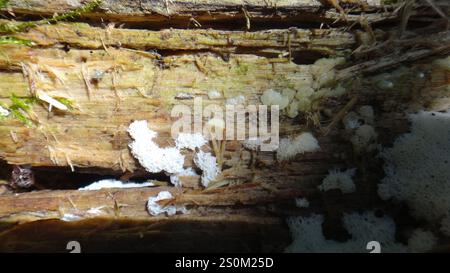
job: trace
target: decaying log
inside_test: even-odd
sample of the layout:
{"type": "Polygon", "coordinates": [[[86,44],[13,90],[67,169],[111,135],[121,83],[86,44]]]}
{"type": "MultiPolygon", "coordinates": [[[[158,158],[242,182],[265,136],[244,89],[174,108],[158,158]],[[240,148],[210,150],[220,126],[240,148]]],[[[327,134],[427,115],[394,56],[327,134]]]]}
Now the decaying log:
{"type": "Polygon", "coordinates": [[[288,52],[294,53],[299,52],[310,52],[325,56],[332,56],[343,55],[354,47],[355,39],[351,33],[328,29],[304,29],[272,30],[251,32],[235,31],[201,30],[169,29],[161,31],[135,30],[130,29],[90,27],[89,25],[80,23],[74,24],[60,23],[56,25],[43,25],[35,28],[26,33],[20,33],[14,36],[32,41],[40,46],[52,46],[63,43],[77,48],[96,49],[103,49],[108,46],[140,50],[152,50],[164,52],[185,51],[210,51],[225,54],[234,53],[275,56],[288,52]]]}
{"type": "Polygon", "coordinates": [[[367,74],[374,73],[383,69],[385,70],[397,66],[402,63],[410,63],[431,56],[448,55],[450,51],[450,35],[449,31],[444,31],[435,34],[418,37],[411,39],[401,39],[386,43],[384,47],[389,48],[390,52],[385,56],[351,66],[339,71],[338,80],[343,80],[351,77],[356,74],[367,74]],[[425,48],[410,50],[406,50],[412,46],[410,45],[425,45],[425,48]]]}
{"type": "Polygon", "coordinates": [[[165,219],[154,219],[148,218],[142,221],[135,221],[124,219],[105,219],[101,218],[89,219],[76,222],[62,222],[58,220],[45,220],[22,224],[0,234],[0,252],[68,252],[67,244],[76,238],[81,247],[81,252],[154,252],[161,253],[206,252],[211,253],[232,252],[236,253],[245,252],[280,252],[290,240],[288,230],[278,218],[247,219],[251,217],[241,212],[243,217],[230,215],[219,215],[194,219],[180,219],[173,221],[165,219]]]}
{"type": "MultiPolygon", "coordinates": [[[[297,89],[303,78],[312,77],[309,71],[309,65],[298,65],[283,58],[269,58],[246,54],[231,54],[227,60],[210,53],[199,53],[195,55],[174,55],[159,57],[152,53],[113,48],[90,50],[73,49],[68,52],[57,48],[34,48],[18,45],[1,45],[0,49],[8,54],[0,58],[0,67],[8,71],[1,72],[0,76],[5,79],[0,85],[0,101],[7,103],[12,93],[20,97],[30,97],[30,85],[22,73],[23,65],[34,65],[37,72],[34,88],[44,90],[51,96],[68,98],[75,103],[76,110],[64,113],[51,112],[43,105],[37,104],[33,108],[39,122],[36,128],[25,127],[16,119],[8,119],[3,121],[0,127],[0,156],[11,164],[30,164],[34,166],[52,166],[97,167],[115,170],[132,171],[136,169],[135,161],[130,156],[127,145],[131,141],[125,130],[132,120],[145,119],[150,121],[152,129],[160,133],[160,142],[164,145],[170,144],[170,127],[173,121],[170,115],[171,107],[176,104],[192,105],[192,100],[177,100],[177,94],[184,93],[201,96],[206,104],[217,103],[222,104],[226,98],[231,98],[240,94],[244,89],[249,104],[260,105],[259,97],[263,91],[271,88],[278,89],[292,88],[297,89]],[[223,93],[223,99],[210,100],[207,95],[212,89],[223,93]],[[103,75],[97,83],[86,86],[86,77],[90,80],[97,71],[103,75]],[[55,72],[63,78],[54,78],[55,72]]],[[[338,78],[349,78],[356,72],[371,72],[407,61],[427,56],[431,54],[448,52],[449,32],[435,34],[437,38],[428,40],[443,45],[434,49],[422,49],[388,57],[383,57],[347,68],[338,73],[338,78]]],[[[280,124],[282,135],[296,129],[289,122],[280,124]]],[[[36,34],[24,34],[31,39],[36,34]]],[[[46,40],[45,35],[41,40],[46,40]]]]}
{"type": "MultiPolygon", "coordinates": [[[[239,187],[233,187],[215,192],[204,193],[199,191],[184,193],[172,187],[162,187],[135,189],[107,189],[96,191],[45,191],[1,196],[0,199],[3,205],[0,215],[2,222],[16,223],[27,222],[31,220],[60,219],[70,219],[69,215],[75,218],[83,219],[101,216],[107,218],[119,217],[140,220],[149,219],[148,213],[145,206],[148,198],[156,195],[163,190],[171,192],[175,197],[175,201],[170,204],[189,206],[189,214],[176,216],[190,218],[208,213],[207,209],[210,207],[214,215],[214,209],[241,204],[247,206],[268,204],[274,201],[291,200],[307,191],[295,190],[296,185],[292,182],[282,185],[274,192],[260,188],[258,184],[250,184],[239,187]],[[95,208],[99,209],[91,212],[95,208]]],[[[155,218],[163,219],[167,217],[162,215],[155,218]]],[[[305,184],[300,186],[306,188],[305,184]]]]}
{"type": "Polygon", "coordinates": [[[31,164],[37,166],[73,166],[98,167],[119,170],[135,170],[135,164],[129,155],[127,145],[130,140],[125,128],[134,119],[151,119],[152,128],[161,134],[161,142],[165,144],[171,124],[170,111],[172,105],[181,103],[191,105],[193,100],[183,101],[175,99],[178,93],[189,93],[201,96],[208,103],[224,103],[224,99],[236,96],[245,89],[249,104],[260,104],[258,95],[268,88],[294,88],[301,83],[300,79],[310,76],[307,65],[298,65],[291,63],[285,58],[267,58],[251,55],[231,54],[228,60],[209,53],[203,53],[195,55],[173,55],[159,58],[152,53],[111,48],[107,49],[89,50],[72,49],[68,52],[55,48],[33,48],[17,45],[3,45],[3,51],[8,53],[0,62],[0,67],[12,72],[3,72],[1,76],[7,79],[0,88],[0,95],[6,104],[12,93],[20,97],[26,97],[30,95],[29,85],[22,72],[24,63],[33,65],[41,72],[37,76],[46,78],[35,82],[35,89],[45,89],[49,95],[65,97],[75,102],[77,110],[67,113],[48,113],[48,108],[37,105],[33,109],[40,121],[37,128],[26,128],[14,119],[5,120],[1,130],[1,154],[10,164],[31,164]],[[105,74],[97,84],[86,87],[85,76],[91,78],[96,70],[105,74]],[[223,99],[208,101],[207,93],[213,89],[223,93],[223,99]],[[53,79],[51,73],[62,75],[63,79],[53,79]],[[83,70],[87,71],[87,75],[83,75],[83,70]],[[11,131],[16,137],[11,138],[11,131]]]}
{"type": "MultiPolygon", "coordinates": [[[[84,191],[45,191],[0,197],[2,206],[0,232],[0,251],[49,251],[66,252],[66,244],[75,238],[82,244],[83,252],[105,251],[105,243],[109,241],[114,245],[109,247],[107,251],[143,251],[156,252],[173,251],[173,243],[178,244],[177,251],[199,251],[199,244],[202,251],[207,249],[212,252],[231,251],[280,251],[289,241],[288,233],[281,219],[251,208],[232,209],[219,209],[212,207],[200,207],[195,210],[196,205],[190,204],[188,214],[176,215],[169,218],[165,216],[149,217],[145,207],[147,198],[158,193],[161,189],[156,189],[84,191]],[[211,240],[220,241],[220,245],[209,246],[205,243],[211,240]],[[134,247],[124,245],[124,241],[137,243],[134,247]],[[215,238],[220,229],[221,238],[215,238]],[[13,212],[7,208],[15,208],[13,212]],[[40,234],[37,238],[34,234],[40,234]]],[[[183,197],[195,199],[195,195],[183,197]]],[[[173,191],[173,187],[166,189],[173,191]]]]}
{"type": "MultiPolygon", "coordinates": [[[[225,1],[205,0],[200,1],[186,0],[169,1],[163,0],[154,1],[146,0],[138,1],[116,0],[102,0],[97,8],[93,12],[85,13],[82,17],[97,21],[101,20],[125,23],[132,26],[151,28],[156,29],[172,27],[184,28],[195,27],[216,27],[220,28],[224,26],[248,29],[255,28],[265,28],[269,24],[273,26],[277,25],[287,27],[297,24],[319,23],[332,24],[349,22],[351,23],[360,22],[362,13],[367,23],[374,23],[387,22],[398,19],[401,4],[386,0],[337,1],[338,7],[330,0],[286,0],[282,1],[262,0],[229,0],[225,1]],[[344,19],[341,10],[348,13],[344,19]]],[[[83,5],[93,1],[73,1],[59,0],[53,1],[25,0],[9,0],[7,10],[19,16],[50,16],[83,7],[83,5]]],[[[417,3],[418,7],[412,10],[409,19],[418,21],[427,20],[429,16],[434,14],[433,10],[424,3],[417,3]]],[[[444,0],[436,0],[438,6],[448,8],[448,3],[444,0]]]]}
{"type": "MultiPolygon", "coordinates": [[[[103,0],[97,9],[83,16],[93,19],[103,18],[105,20],[117,21],[134,25],[144,24],[154,28],[171,26],[176,27],[202,26],[207,27],[228,24],[240,25],[245,28],[249,23],[280,23],[289,24],[301,22],[306,23],[310,22],[331,23],[342,19],[341,14],[335,10],[332,4],[326,1],[308,0],[264,1],[258,0],[244,1],[236,0],[218,1],[210,0],[194,1],[190,0],[174,1],[168,1],[162,0],[150,1],[103,0]]],[[[62,0],[48,2],[36,1],[10,0],[8,9],[18,15],[24,14],[29,15],[51,15],[82,7],[83,2],[70,2],[62,0]]],[[[358,10],[364,9],[370,22],[375,22],[396,18],[390,11],[394,8],[382,4],[383,1],[364,1],[365,5],[360,5],[356,2],[348,1],[347,5],[351,8],[358,10]]],[[[348,14],[347,21],[359,21],[359,14],[348,14]]]]}
{"type": "Polygon", "coordinates": [[[290,183],[279,183],[275,192],[260,188],[256,185],[246,185],[242,187],[234,187],[205,194],[200,191],[184,193],[173,187],[164,187],[133,189],[108,189],[97,191],[42,191],[20,194],[0,196],[1,209],[0,214],[0,251],[65,251],[68,237],[75,236],[82,245],[85,251],[104,251],[104,241],[116,240],[113,248],[107,251],[132,251],[142,250],[155,252],[172,251],[174,242],[183,239],[186,243],[180,244],[177,251],[253,251],[281,251],[289,241],[288,232],[281,219],[265,211],[263,207],[273,202],[289,201],[305,191],[293,188],[300,186],[305,187],[306,183],[300,184],[297,180],[290,183]],[[162,190],[170,191],[175,197],[174,205],[187,207],[188,213],[169,217],[163,216],[149,217],[146,207],[148,197],[157,195],[162,190]],[[220,241],[225,241],[212,249],[208,245],[195,249],[191,246],[205,243],[214,239],[219,231],[221,235],[220,241]],[[122,245],[123,241],[136,241],[139,246],[132,248],[122,245]],[[34,238],[28,236],[37,232],[43,233],[46,243],[40,244],[44,237],[34,238]],[[123,234],[122,238],[117,238],[117,234],[123,234]],[[47,229],[41,230],[41,225],[47,229]],[[31,226],[34,231],[28,231],[31,226]],[[223,227],[227,231],[220,231],[223,227]],[[232,208],[238,205],[242,207],[232,208]],[[82,233],[86,235],[75,235],[82,233]],[[198,244],[193,243],[198,240],[198,244]]]}

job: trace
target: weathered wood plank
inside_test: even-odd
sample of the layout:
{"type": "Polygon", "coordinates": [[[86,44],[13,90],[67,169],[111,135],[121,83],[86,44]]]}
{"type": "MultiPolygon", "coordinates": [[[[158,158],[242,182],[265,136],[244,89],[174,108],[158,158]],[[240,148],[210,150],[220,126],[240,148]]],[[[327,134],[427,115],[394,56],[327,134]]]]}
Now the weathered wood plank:
{"type": "MultiPolygon", "coordinates": [[[[93,13],[83,14],[88,18],[109,20],[131,24],[143,24],[154,28],[172,26],[182,27],[195,26],[193,19],[204,27],[218,24],[237,24],[245,28],[249,19],[253,22],[276,22],[280,23],[309,22],[331,23],[342,19],[341,14],[332,5],[325,1],[311,0],[291,0],[275,1],[253,0],[230,0],[222,1],[206,0],[196,1],[188,0],[168,1],[162,0],[150,1],[103,0],[98,8],[93,13]]],[[[35,0],[30,1],[12,0],[8,4],[9,10],[19,15],[23,14],[30,15],[52,15],[56,13],[61,13],[81,7],[89,1],[72,1],[60,0],[47,2],[35,0]]],[[[389,6],[383,5],[381,0],[362,1],[368,22],[374,22],[396,18],[389,6]]],[[[358,1],[342,1],[344,7],[352,8],[356,11],[361,10],[362,6],[358,1]]],[[[360,15],[352,13],[347,16],[348,21],[358,21],[360,15]]]]}
{"type": "MultiPolygon", "coordinates": [[[[127,170],[135,169],[134,160],[130,157],[127,145],[130,141],[126,128],[132,120],[143,119],[149,120],[152,128],[161,134],[161,143],[165,144],[170,131],[172,120],[170,116],[171,107],[175,104],[192,105],[192,100],[176,100],[176,95],[182,92],[201,96],[208,103],[224,103],[225,98],[231,98],[244,92],[248,104],[260,104],[259,95],[265,90],[271,88],[292,88],[301,83],[298,79],[309,76],[308,67],[287,62],[275,63],[270,59],[248,55],[232,55],[228,61],[210,54],[170,56],[158,61],[153,58],[125,50],[109,49],[109,54],[103,50],[71,50],[67,52],[57,49],[44,49],[8,45],[1,48],[8,54],[0,62],[0,67],[17,70],[21,69],[22,63],[29,63],[41,70],[40,79],[35,82],[35,88],[45,90],[49,95],[65,97],[73,101],[80,110],[64,113],[49,112],[44,106],[38,104],[32,107],[40,122],[38,127],[32,128],[24,127],[17,119],[9,118],[2,121],[1,132],[1,157],[13,164],[30,163],[42,166],[65,165],[70,161],[73,166],[96,167],[127,170]],[[89,91],[83,78],[82,68],[86,69],[90,78],[95,70],[104,72],[102,79],[89,91]],[[224,93],[222,100],[209,100],[207,94],[210,90],[217,90],[224,93]],[[53,71],[64,76],[64,84],[49,75],[53,71]],[[11,136],[11,131],[16,135],[15,140],[11,136]],[[199,70],[199,62],[203,68],[199,70]],[[161,69],[161,62],[165,67],[161,69]]],[[[21,97],[30,97],[29,87],[22,73],[8,73],[0,74],[11,80],[0,85],[0,99],[7,104],[12,92],[21,97]]]]}
{"type": "Polygon", "coordinates": [[[166,219],[133,221],[128,219],[119,219],[115,220],[98,218],[75,222],[64,222],[57,220],[44,220],[18,225],[0,233],[0,252],[70,252],[66,248],[68,242],[75,240],[79,242],[83,253],[96,252],[150,252],[154,253],[195,252],[221,253],[226,252],[234,253],[241,252],[281,252],[290,242],[289,232],[280,219],[272,217],[258,217],[241,212],[243,217],[231,213],[211,216],[201,220],[166,219]]]}
{"type": "Polygon", "coordinates": [[[327,56],[344,55],[354,48],[356,42],[354,37],[351,33],[330,29],[290,29],[247,32],[240,31],[200,30],[169,29],[161,31],[156,31],[125,29],[110,27],[104,28],[94,27],[81,23],[72,24],[68,23],[59,23],[55,25],[42,25],[32,29],[25,33],[14,34],[15,37],[33,41],[36,45],[45,47],[66,44],[76,48],[97,49],[102,49],[106,47],[126,48],[139,50],[186,51],[210,51],[224,54],[229,53],[247,53],[257,55],[263,55],[276,56],[284,53],[309,52],[327,56]]]}

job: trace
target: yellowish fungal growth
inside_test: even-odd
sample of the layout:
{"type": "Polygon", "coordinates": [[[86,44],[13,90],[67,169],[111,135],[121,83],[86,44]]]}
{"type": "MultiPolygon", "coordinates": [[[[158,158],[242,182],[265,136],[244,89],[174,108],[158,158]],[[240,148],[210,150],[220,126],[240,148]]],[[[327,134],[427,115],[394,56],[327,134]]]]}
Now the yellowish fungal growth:
{"type": "Polygon", "coordinates": [[[274,105],[278,105],[280,110],[284,109],[288,106],[289,102],[289,97],[283,95],[276,91],[272,90],[266,90],[261,97],[261,102],[265,105],[270,106],[274,105]]]}

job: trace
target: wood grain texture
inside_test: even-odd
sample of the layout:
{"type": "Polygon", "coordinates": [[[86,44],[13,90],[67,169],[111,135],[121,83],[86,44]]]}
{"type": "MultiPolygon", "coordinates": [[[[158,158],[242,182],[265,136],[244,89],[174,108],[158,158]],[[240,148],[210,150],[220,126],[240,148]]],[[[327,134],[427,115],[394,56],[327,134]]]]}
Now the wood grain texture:
{"type": "MultiPolygon", "coordinates": [[[[92,13],[83,16],[95,20],[101,19],[126,23],[132,25],[145,25],[157,28],[172,26],[183,28],[196,25],[192,22],[192,17],[204,27],[226,25],[235,25],[245,28],[249,17],[253,24],[264,23],[318,23],[326,22],[331,23],[342,20],[341,15],[333,6],[326,1],[308,0],[285,0],[281,1],[261,0],[228,0],[224,1],[204,0],[199,1],[185,0],[177,1],[151,0],[128,1],[124,0],[103,0],[98,8],[92,13]]],[[[81,7],[90,1],[69,1],[65,0],[49,1],[42,1],[34,0],[30,1],[16,0],[11,0],[8,5],[9,9],[17,15],[52,15],[56,13],[61,13],[81,7]]],[[[367,18],[371,22],[377,22],[396,18],[392,8],[381,5],[381,1],[367,1],[364,7],[367,18]]],[[[358,2],[348,1],[345,6],[356,11],[361,11],[362,6],[358,2]]],[[[358,21],[359,14],[349,14],[347,20],[352,21],[358,21]]]]}

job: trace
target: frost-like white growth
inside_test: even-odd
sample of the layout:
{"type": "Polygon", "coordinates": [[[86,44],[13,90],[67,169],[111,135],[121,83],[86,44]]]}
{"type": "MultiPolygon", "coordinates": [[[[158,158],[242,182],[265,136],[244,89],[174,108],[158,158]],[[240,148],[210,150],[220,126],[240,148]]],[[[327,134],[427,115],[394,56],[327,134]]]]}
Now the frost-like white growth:
{"type": "Polygon", "coordinates": [[[212,100],[213,99],[218,99],[222,97],[222,94],[216,90],[212,90],[208,92],[208,98],[212,100]]]}
{"type": "Polygon", "coordinates": [[[174,186],[181,187],[182,185],[180,180],[179,179],[179,175],[177,174],[171,174],[170,177],[170,181],[174,186]]]}
{"type": "Polygon", "coordinates": [[[287,107],[289,103],[289,97],[283,95],[276,91],[270,89],[265,91],[261,97],[261,102],[265,105],[269,106],[274,105],[278,105],[280,110],[281,110],[287,107]]]}
{"type": "Polygon", "coordinates": [[[155,173],[163,171],[170,173],[177,173],[183,171],[184,157],[176,147],[160,148],[152,139],[158,134],[148,128],[147,121],[143,120],[141,121],[135,121],[129,126],[128,131],[131,136],[134,140],[129,146],[133,155],[148,172],[155,173]]]}
{"type": "Polygon", "coordinates": [[[369,151],[374,150],[377,146],[376,141],[378,136],[373,127],[369,125],[365,124],[356,129],[355,134],[352,136],[351,141],[356,151],[369,151]]]}
{"type": "Polygon", "coordinates": [[[147,142],[152,142],[150,141],[158,135],[155,131],[149,129],[147,121],[143,120],[139,120],[141,121],[135,121],[131,123],[128,129],[128,132],[133,139],[138,139],[143,138],[147,142]]]}
{"type": "Polygon", "coordinates": [[[148,200],[147,205],[147,209],[150,215],[156,216],[157,215],[164,214],[164,212],[167,216],[171,216],[174,215],[178,212],[184,213],[188,212],[184,206],[179,207],[174,205],[161,205],[157,202],[164,200],[169,200],[174,198],[170,192],[166,191],[160,191],[157,196],[151,197],[148,200]]]}
{"type": "Polygon", "coordinates": [[[179,133],[179,134],[176,140],[175,139],[176,147],[179,149],[186,149],[195,150],[195,148],[199,148],[207,143],[207,140],[204,138],[202,134],[197,133],[193,134],[185,133],[179,133]]]}
{"type": "Polygon", "coordinates": [[[91,208],[85,212],[76,209],[71,211],[71,213],[64,213],[60,220],[64,221],[69,222],[82,220],[89,217],[96,217],[105,213],[101,210],[106,206],[101,206],[99,207],[91,208]]]}
{"type": "Polygon", "coordinates": [[[420,253],[427,252],[431,250],[437,245],[438,241],[437,237],[431,232],[429,231],[425,231],[421,229],[415,229],[412,233],[412,234],[408,241],[408,251],[411,252],[420,253]]]}
{"type": "Polygon", "coordinates": [[[308,253],[317,252],[338,252],[339,246],[337,242],[330,240],[326,240],[322,232],[323,216],[314,214],[308,217],[299,216],[295,217],[289,217],[287,221],[291,234],[293,241],[285,250],[285,252],[292,253],[304,252],[308,253]]]}
{"type": "Polygon", "coordinates": [[[361,214],[355,213],[344,214],[343,219],[343,227],[349,232],[352,237],[350,242],[355,251],[367,252],[366,246],[369,241],[378,241],[381,245],[381,252],[406,252],[405,246],[399,243],[395,242],[396,225],[392,218],[387,216],[377,217],[373,211],[368,211],[361,214]]]}
{"type": "Polygon", "coordinates": [[[0,116],[6,117],[7,116],[11,113],[6,109],[1,106],[0,107],[0,116]]]}
{"type": "Polygon", "coordinates": [[[215,157],[210,153],[206,153],[202,151],[200,151],[195,154],[194,158],[194,162],[202,171],[201,181],[203,186],[207,187],[210,182],[215,179],[220,172],[220,170],[217,164],[217,162],[216,157],[215,157]]]}
{"type": "Polygon", "coordinates": [[[356,170],[354,167],[353,169],[349,169],[345,171],[341,171],[334,169],[335,170],[330,170],[328,175],[323,179],[322,184],[317,187],[322,191],[327,191],[333,189],[340,189],[342,193],[351,193],[355,191],[356,187],[353,181],[352,176],[354,176],[356,170]]]}
{"type": "Polygon", "coordinates": [[[360,107],[358,113],[359,111],[359,113],[366,124],[373,124],[374,122],[374,111],[372,107],[373,106],[368,105],[364,105],[360,107]]]}
{"type": "Polygon", "coordinates": [[[183,171],[179,173],[170,175],[170,180],[173,185],[182,187],[181,181],[179,179],[180,176],[195,176],[198,174],[190,167],[186,169],[183,169],[183,171]]]}
{"type": "Polygon", "coordinates": [[[381,243],[381,252],[405,252],[405,246],[395,242],[395,233],[396,229],[395,224],[391,218],[387,217],[377,217],[370,211],[363,214],[344,214],[343,221],[344,228],[348,231],[352,238],[343,243],[332,240],[327,240],[323,234],[322,225],[324,220],[322,215],[312,215],[308,217],[291,217],[287,220],[293,239],[293,243],[284,250],[287,252],[321,252],[344,253],[351,253],[358,252],[367,253],[366,244],[371,241],[377,241],[381,243]]]}
{"type": "Polygon", "coordinates": [[[316,151],[320,149],[318,142],[311,133],[307,132],[299,135],[292,139],[288,138],[284,138],[280,140],[279,146],[277,152],[277,159],[280,161],[288,160],[294,158],[298,154],[302,154],[306,152],[312,152],[316,151]]]}
{"type": "Polygon", "coordinates": [[[194,95],[190,93],[180,92],[182,93],[178,93],[175,97],[176,99],[183,100],[189,100],[194,98],[194,95]]]}
{"type": "Polygon", "coordinates": [[[310,203],[309,202],[306,198],[296,198],[295,201],[297,207],[301,208],[305,208],[309,207],[310,203]]]}
{"type": "Polygon", "coordinates": [[[409,116],[412,123],[411,132],[403,135],[396,139],[392,148],[385,149],[381,154],[385,162],[384,170],[386,174],[378,188],[378,193],[383,200],[391,199],[406,202],[411,209],[413,216],[431,221],[436,220],[449,215],[450,207],[450,113],[430,112],[420,112],[409,116]]]}
{"type": "Polygon", "coordinates": [[[349,130],[352,129],[356,129],[360,127],[361,125],[360,121],[358,120],[361,118],[357,113],[352,111],[353,112],[350,112],[342,119],[345,129],[349,130]]]}
{"type": "Polygon", "coordinates": [[[245,96],[241,95],[238,96],[230,98],[227,99],[226,102],[227,105],[241,105],[245,104],[246,99],[245,96]]]}
{"type": "Polygon", "coordinates": [[[90,208],[87,212],[87,214],[95,215],[95,216],[103,214],[103,213],[102,209],[106,206],[99,206],[101,207],[90,208]]]}
{"type": "Polygon", "coordinates": [[[153,186],[153,183],[149,182],[141,183],[125,183],[119,180],[109,179],[104,179],[106,180],[101,180],[93,183],[87,186],[78,189],[81,190],[98,190],[106,188],[135,188],[153,186]]]}
{"type": "MultiPolygon", "coordinates": [[[[161,158],[159,158],[160,162],[154,166],[157,167],[153,170],[157,171],[159,168],[161,171],[165,171],[171,173],[176,173],[182,170],[183,169],[184,161],[184,157],[177,148],[173,147],[169,147],[167,148],[159,149],[161,158]]],[[[143,162],[149,162],[153,163],[155,161],[153,160],[150,161],[146,160],[143,162]]],[[[151,170],[150,166],[152,166],[151,163],[148,168],[148,170],[151,170]]],[[[158,158],[158,156],[154,157],[158,158]]]]}
{"type": "Polygon", "coordinates": [[[78,221],[84,219],[81,216],[69,213],[65,213],[61,219],[63,221],[67,222],[78,221]]]}
{"type": "Polygon", "coordinates": [[[390,217],[386,216],[381,217],[377,217],[373,211],[369,211],[361,214],[356,212],[352,213],[345,213],[343,217],[343,225],[346,230],[352,235],[352,237],[364,239],[365,243],[375,240],[380,242],[395,241],[395,233],[396,227],[394,221],[390,217]]]}

